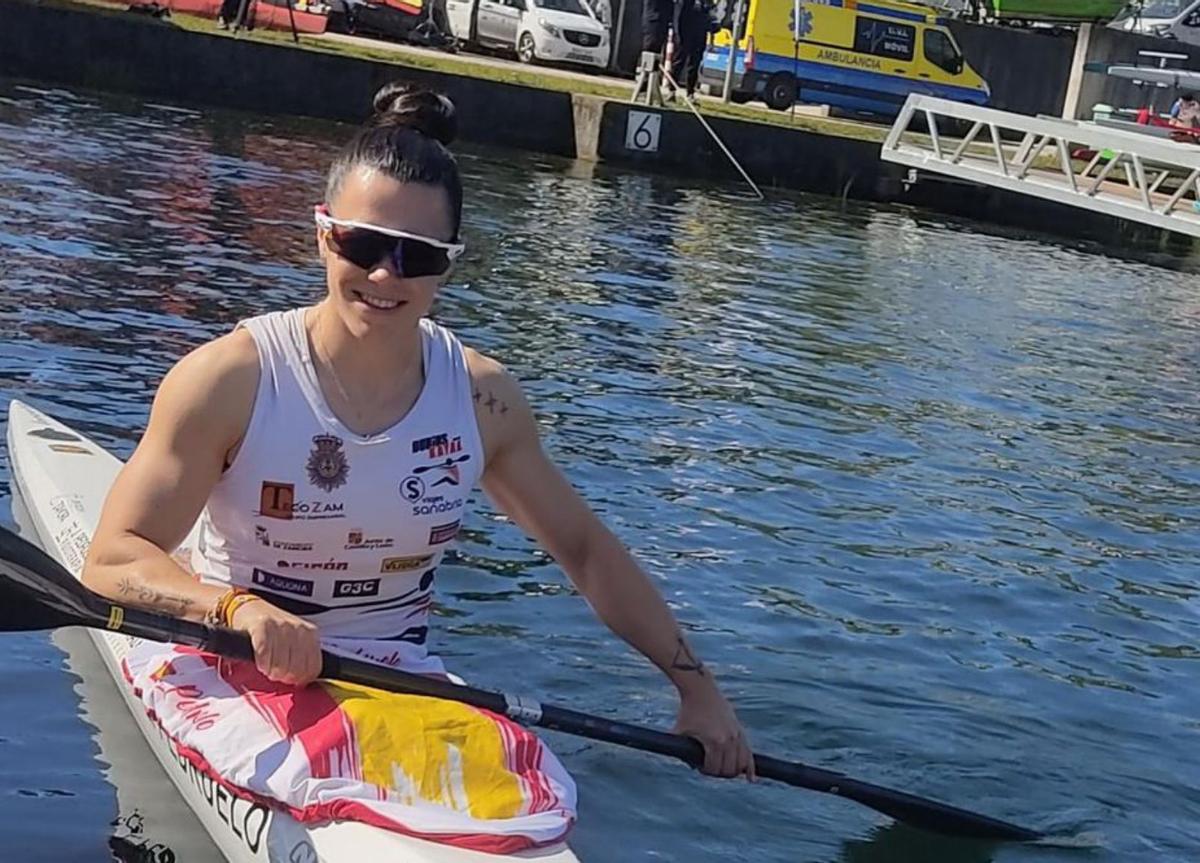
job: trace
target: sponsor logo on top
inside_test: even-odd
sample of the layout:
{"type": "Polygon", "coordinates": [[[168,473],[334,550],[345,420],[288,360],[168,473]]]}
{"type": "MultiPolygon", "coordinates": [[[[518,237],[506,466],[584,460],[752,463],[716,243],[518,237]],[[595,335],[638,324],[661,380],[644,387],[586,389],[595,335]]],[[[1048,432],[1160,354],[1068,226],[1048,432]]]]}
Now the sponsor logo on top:
{"type": "Polygon", "coordinates": [[[458,486],[461,481],[459,465],[470,460],[470,455],[465,452],[459,455],[448,457],[439,463],[428,465],[418,466],[413,470],[414,477],[419,478],[424,474],[432,473],[429,484],[430,489],[436,488],[443,485],[458,486]]]}
{"type": "Polygon", "coordinates": [[[445,543],[455,538],[460,528],[460,521],[456,520],[446,524],[431,527],[428,542],[431,545],[435,545],[445,543]]]}
{"type": "Polygon", "coordinates": [[[338,580],[334,582],[332,595],[334,598],[378,596],[381,579],[377,578],[349,580],[338,580]]]}
{"type": "Polygon", "coordinates": [[[311,597],[313,593],[313,582],[310,580],[281,575],[258,568],[253,568],[252,579],[253,583],[274,591],[292,593],[311,597]]]}
{"type": "Polygon", "coordinates": [[[348,532],[345,550],[384,550],[392,548],[394,544],[394,539],[390,537],[378,538],[365,537],[363,530],[357,529],[348,532]]]}
{"type": "Polygon", "coordinates": [[[447,433],[443,433],[415,440],[412,444],[412,453],[417,454],[426,451],[431,459],[440,459],[460,452],[464,449],[460,436],[449,437],[447,433]]]}
{"type": "Polygon", "coordinates": [[[262,546],[279,550],[301,552],[313,550],[313,543],[309,542],[303,543],[271,540],[268,529],[259,525],[255,526],[256,541],[262,546]]]}
{"type": "Polygon", "coordinates": [[[261,485],[259,516],[285,520],[320,520],[345,518],[344,503],[339,501],[322,501],[296,500],[295,484],[265,481],[261,485]]]}
{"type": "Polygon", "coordinates": [[[316,570],[321,571],[346,571],[348,568],[348,563],[344,561],[336,561],[332,559],[324,562],[317,562],[291,561],[281,560],[277,561],[278,568],[285,569],[316,570]]]}
{"type": "Polygon", "coordinates": [[[333,435],[323,434],[312,437],[313,447],[306,466],[309,482],[326,493],[330,493],[346,483],[348,474],[350,469],[341,439],[333,435]]]}
{"type": "Polygon", "coordinates": [[[411,515],[415,517],[440,514],[460,510],[465,502],[463,497],[448,498],[443,494],[437,492],[438,487],[444,487],[443,491],[456,488],[461,485],[462,479],[459,466],[470,459],[470,454],[462,453],[433,464],[417,466],[412,473],[400,483],[399,490],[402,497],[412,505],[411,515]]]}
{"type": "Polygon", "coordinates": [[[387,557],[382,559],[380,573],[386,573],[401,572],[424,568],[432,562],[432,555],[419,555],[421,556],[397,557],[387,557]]]}

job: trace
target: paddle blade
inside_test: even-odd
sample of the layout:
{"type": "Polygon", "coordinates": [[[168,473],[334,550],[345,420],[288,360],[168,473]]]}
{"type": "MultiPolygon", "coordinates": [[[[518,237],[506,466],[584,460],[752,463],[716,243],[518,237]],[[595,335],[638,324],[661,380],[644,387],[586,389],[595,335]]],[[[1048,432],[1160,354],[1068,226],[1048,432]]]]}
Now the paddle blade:
{"type": "Polygon", "coordinates": [[[839,773],[760,755],[756,759],[756,769],[760,776],[839,796],[867,806],[908,825],[948,836],[999,841],[1031,841],[1043,837],[1041,832],[907,793],[854,779],[839,773]]]}
{"type": "Polygon", "coordinates": [[[6,528],[0,527],[0,631],[34,631],[73,625],[95,625],[105,620],[102,604],[56,561],[36,546],[6,528]]]}

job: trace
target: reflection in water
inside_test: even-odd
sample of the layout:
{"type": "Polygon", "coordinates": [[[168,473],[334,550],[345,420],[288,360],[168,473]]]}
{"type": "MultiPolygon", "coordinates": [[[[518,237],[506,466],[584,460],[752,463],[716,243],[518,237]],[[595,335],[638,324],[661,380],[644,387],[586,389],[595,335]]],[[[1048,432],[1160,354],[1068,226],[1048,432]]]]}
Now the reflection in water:
{"type": "MultiPolygon", "coordinates": [[[[501,358],[524,382],[552,452],[588,499],[645,563],[735,698],[758,747],[1023,823],[1071,832],[1103,826],[1113,847],[1090,858],[1135,863],[1196,860],[1198,667],[1200,627],[1193,570],[1200,541],[1200,406],[1195,385],[1200,304],[1189,276],[1038,240],[990,235],[936,216],[793,195],[753,204],[725,191],[514,153],[464,149],[467,254],[439,301],[437,315],[472,344],[501,358]]],[[[322,196],[322,171],[348,130],[333,125],[257,119],[0,83],[0,391],[32,400],[127,456],[138,436],[160,375],[185,352],[249,315],[318,299],[324,279],[313,251],[312,205],[322,196]]],[[[614,834],[631,860],[1007,861],[1035,859],[1027,849],[962,847],[888,827],[867,812],[792,789],[713,782],[652,758],[552,737],[581,782],[584,809],[575,843],[584,859],[610,860],[614,834]]],[[[669,726],[675,699],[659,677],[596,622],[551,560],[483,502],[443,569],[435,647],[469,680],[612,716],[669,726]]]]}

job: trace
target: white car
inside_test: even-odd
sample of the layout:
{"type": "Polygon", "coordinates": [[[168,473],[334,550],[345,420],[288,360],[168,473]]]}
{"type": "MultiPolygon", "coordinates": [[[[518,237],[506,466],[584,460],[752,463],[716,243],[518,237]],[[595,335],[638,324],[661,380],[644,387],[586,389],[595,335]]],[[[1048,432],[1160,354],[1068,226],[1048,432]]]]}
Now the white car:
{"type": "Polygon", "coordinates": [[[1147,0],[1141,5],[1131,4],[1107,26],[1112,28],[1175,39],[1194,44],[1200,44],[1200,0],[1147,0]]]}
{"type": "Polygon", "coordinates": [[[446,9],[452,35],[464,43],[512,49],[522,62],[548,61],[576,63],[602,68],[607,67],[611,48],[608,31],[595,18],[581,0],[447,0],[446,9]]]}

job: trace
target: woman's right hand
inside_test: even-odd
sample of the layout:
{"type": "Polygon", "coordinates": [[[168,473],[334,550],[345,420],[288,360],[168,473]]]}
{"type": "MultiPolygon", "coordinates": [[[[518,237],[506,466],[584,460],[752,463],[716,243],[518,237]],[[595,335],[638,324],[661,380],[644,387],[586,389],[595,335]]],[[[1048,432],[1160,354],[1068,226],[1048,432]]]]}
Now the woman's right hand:
{"type": "Polygon", "coordinates": [[[318,676],[322,665],[321,650],[317,626],[285,611],[262,599],[243,603],[236,609],[230,622],[233,629],[245,631],[250,635],[255,654],[255,664],[259,671],[273,681],[300,686],[310,683],[318,676]]]}

